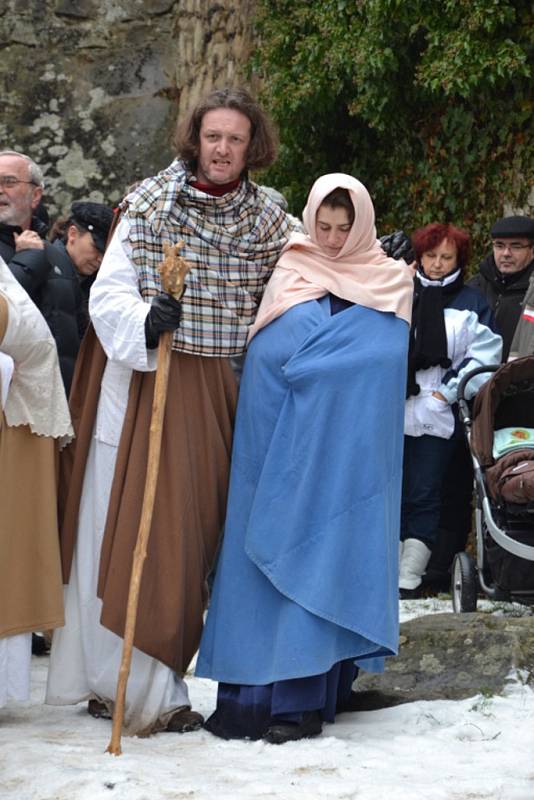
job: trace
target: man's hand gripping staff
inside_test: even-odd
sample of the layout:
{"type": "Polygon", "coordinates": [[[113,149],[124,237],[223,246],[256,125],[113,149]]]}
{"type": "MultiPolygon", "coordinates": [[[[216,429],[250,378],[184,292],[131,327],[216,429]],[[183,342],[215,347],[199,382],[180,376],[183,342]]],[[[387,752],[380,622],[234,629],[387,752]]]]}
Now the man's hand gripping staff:
{"type": "Polygon", "coordinates": [[[181,305],[180,300],[185,288],[185,278],[190,269],[188,262],[178,252],[183,246],[183,240],[174,246],[167,242],[163,243],[164,258],[159,267],[164,292],[152,298],[150,309],[145,321],[145,336],[147,347],[151,349],[157,347],[161,333],[168,331],[174,331],[179,325],[181,318],[181,305]]]}

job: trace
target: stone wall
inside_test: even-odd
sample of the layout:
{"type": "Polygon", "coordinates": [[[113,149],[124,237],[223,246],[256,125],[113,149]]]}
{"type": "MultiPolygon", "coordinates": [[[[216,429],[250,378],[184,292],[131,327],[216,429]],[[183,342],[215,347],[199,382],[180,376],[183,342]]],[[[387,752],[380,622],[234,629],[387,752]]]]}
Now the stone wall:
{"type": "Polygon", "coordinates": [[[45,169],[46,201],[52,216],[66,211],[73,200],[85,198],[115,204],[129,184],[162,168],[173,158],[172,137],[177,118],[204,93],[215,86],[242,84],[242,71],[250,51],[253,0],[59,0],[0,0],[0,85],[2,96],[2,113],[0,119],[0,148],[25,151],[45,169]]]}

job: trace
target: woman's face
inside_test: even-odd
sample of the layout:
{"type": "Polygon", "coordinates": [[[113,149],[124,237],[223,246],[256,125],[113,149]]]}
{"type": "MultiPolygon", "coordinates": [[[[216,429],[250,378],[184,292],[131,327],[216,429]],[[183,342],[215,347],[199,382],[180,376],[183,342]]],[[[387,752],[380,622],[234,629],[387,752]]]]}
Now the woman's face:
{"type": "Polygon", "coordinates": [[[432,280],[440,280],[456,270],[457,264],[457,248],[454,242],[444,239],[435,247],[423,253],[421,259],[421,266],[426,277],[432,280]]]}
{"type": "Polygon", "coordinates": [[[346,209],[342,207],[333,208],[327,205],[323,205],[318,208],[316,219],[316,235],[317,243],[326,254],[330,256],[336,256],[341,250],[348,236],[352,226],[346,209]]]}
{"type": "Polygon", "coordinates": [[[102,261],[103,255],[97,248],[89,231],[81,231],[74,225],[70,225],[67,232],[67,240],[66,249],[76,268],[79,273],[84,276],[89,276],[96,272],[99,268],[102,261]]]}

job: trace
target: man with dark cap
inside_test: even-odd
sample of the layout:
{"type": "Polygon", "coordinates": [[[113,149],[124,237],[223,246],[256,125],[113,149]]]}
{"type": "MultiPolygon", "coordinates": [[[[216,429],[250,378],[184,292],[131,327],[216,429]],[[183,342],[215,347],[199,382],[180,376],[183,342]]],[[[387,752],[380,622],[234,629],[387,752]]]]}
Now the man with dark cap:
{"type": "Polygon", "coordinates": [[[88,324],[88,307],[89,291],[101,262],[113,217],[112,209],[100,203],[86,201],[73,203],[69,218],[55,222],[52,232],[53,243],[43,242],[43,248],[30,248],[17,251],[8,263],[11,271],[40,310],[48,324],[56,342],[65,389],[69,392],[76,358],[82,338],[88,324]]]}
{"type": "Polygon", "coordinates": [[[493,251],[480,265],[479,271],[467,284],[480,290],[494,312],[496,322],[503,339],[503,361],[507,360],[515,330],[520,317],[524,297],[534,270],[534,220],[526,216],[509,216],[497,221],[491,228],[493,251]]]}

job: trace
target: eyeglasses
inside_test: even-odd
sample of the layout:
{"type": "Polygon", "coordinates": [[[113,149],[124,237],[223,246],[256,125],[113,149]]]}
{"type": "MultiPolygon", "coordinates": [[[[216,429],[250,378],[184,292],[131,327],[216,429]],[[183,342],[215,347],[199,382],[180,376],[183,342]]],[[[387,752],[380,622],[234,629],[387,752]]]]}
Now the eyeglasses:
{"type": "Polygon", "coordinates": [[[28,181],[19,179],[14,176],[8,176],[0,176],[0,187],[9,189],[13,188],[20,183],[35,185],[38,185],[33,181],[28,181]]]}
{"type": "Polygon", "coordinates": [[[507,249],[513,252],[519,252],[522,250],[527,249],[533,246],[531,243],[527,244],[515,243],[510,243],[498,241],[494,241],[492,244],[494,249],[499,252],[503,252],[507,249]]]}

